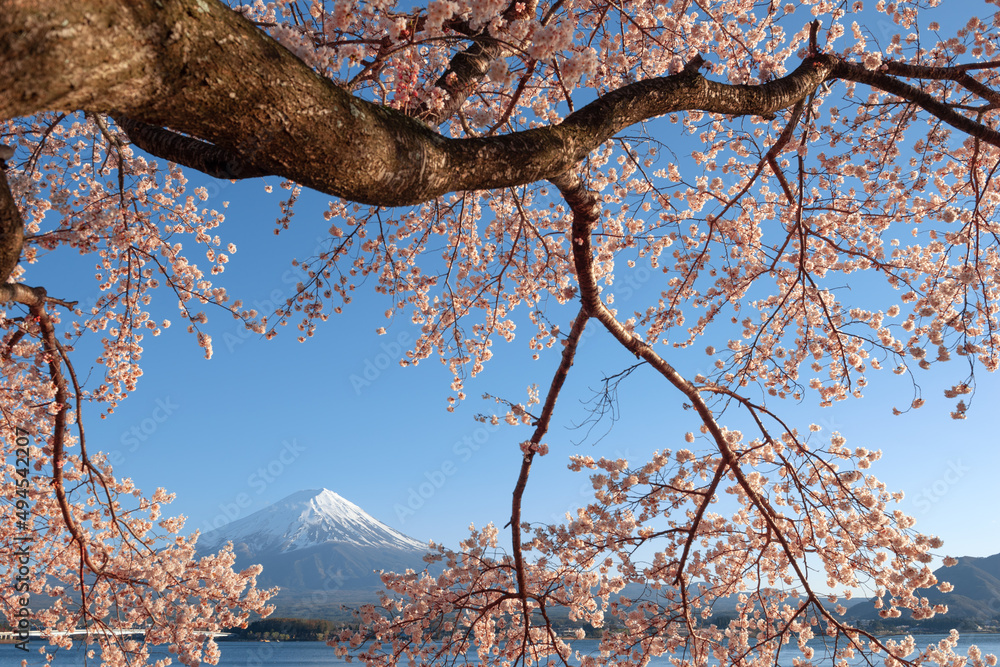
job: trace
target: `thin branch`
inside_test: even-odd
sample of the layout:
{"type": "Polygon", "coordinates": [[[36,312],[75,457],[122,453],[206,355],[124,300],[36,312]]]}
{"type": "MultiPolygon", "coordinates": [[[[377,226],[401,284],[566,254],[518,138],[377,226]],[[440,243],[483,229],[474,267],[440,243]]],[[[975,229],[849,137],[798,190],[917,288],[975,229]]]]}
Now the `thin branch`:
{"type": "MultiPolygon", "coordinates": [[[[552,379],[546,399],[523,457],[521,468],[513,494],[511,518],[510,522],[512,537],[512,552],[515,565],[519,593],[525,614],[527,609],[526,603],[527,589],[525,578],[521,539],[521,503],[534,456],[546,432],[560,392],[569,371],[573,364],[578,343],[589,318],[584,309],[581,309],[574,320],[571,330],[566,340],[560,363],[552,379]]],[[[525,622],[527,628],[530,624],[526,617],[525,622]]]]}
{"type": "Polygon", "coordinates": [[[790,205],[795,205],[796,199],[777,161],[777,158],[781,151],[791,138],[795,128],[800,120],[805,103],[805,100],[800,100],[796,105],[792,113],[790,120],[775,143],[768,151],[766,155],[766,159],[771,168],[781,185],[790,205]]]}
{"type": "Polygon", "coordinates": [[[948,124],[972,137],[994,146],[1000,147],[1000,132],[984,124],[958,113],[948,105],[926,92],[878,70],[868,70],[862,65],[838,60],[829,75],[828,79],[839,79],[862,83],[891,94],[913,103],[948,124]]]}
{"type": "Polygon", "coordinates": [[[49,375],[55,389],[54,404],[57,410],[53,418],[52,437],[52,486],[64,521],[73,541],[77,543],[80,560],[80,577],[81,591],[86,591],[85,568],[96,575],[100,571],[91,560],[82,531],[74,519],[66,494],[63,481],[63,471],[66,427],[69,408],[69,393],[67,383],[62,371],[55,331],[42,303],[30,306],[31,315],[38,322],[49,368],[49,375]]]}

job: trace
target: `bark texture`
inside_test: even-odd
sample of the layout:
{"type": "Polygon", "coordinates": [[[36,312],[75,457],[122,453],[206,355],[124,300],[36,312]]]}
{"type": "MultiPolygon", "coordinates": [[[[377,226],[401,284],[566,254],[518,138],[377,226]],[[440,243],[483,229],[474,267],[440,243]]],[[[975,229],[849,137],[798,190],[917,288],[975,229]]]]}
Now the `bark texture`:
{"type": "MultiPolygon", "coordinates": [[[[1000,146],[1000,135],[890,74],[870,71],[827,54],[812,53],[790,75],[759,85],[730,85],[707,80],[699,74],[700,56],[676,75],[640,81],[611,92],[567,117],[561,124],[500,136],[460,139],[445,138],[415,118],[356,97],[316,73],[246,19],[215,0],[0,0],[0,117],[9,118],[54,110],[104,113],[118,119],[136,144],[155,154],[225,179],[276,174],[322,192],[362,203],[387,206],[416,204],[453,191],[503,188],[559,177],[618,131],[645,119],[684,110],[768,117],[805,99],[825,80],[840,78],[860,82],[910,100],[974,137],[1000,146]]],[[[462,100],[500,46],[483,35],[476,35],[468,50],[457,55],[449,71],[456,76],[451,96],[462,100]]],[[[950,78],[966,76],[966,72],[953,71],[950,78]]]]}
{"type": "MultiPolygon", "coordinates": [[[[736,86],[707,81],[693,66],[676,75],[633,83],[596,100],[558,125],[500,136],[457,140],[444,138],[414,118],[353,96],[317,74],[241,16],[214,0],[87,0],[1,0],[0,5],[0,72],[6,92],[0,99],[0,117],[17,117],[50,110],[87,110],[179,132],[209,143],[249,172],[280,175],[317,190],[363,203],[391,206],[419,203],[452,191],[500,188],[533,182],[561,174],[618,131],[641,120],[688,108],[730,114],[770,115],[796,102],[817,88],[837,63],[831,56],[811,56],[789,76],[758,86],[736,86]]],[[[205,167],[204,147],[192,142],[189,157],[175,144],[169,158],[196,168],[205,167]]]]}
{"type": "MultiPolygon", "coordinates": [[[[23,245],[24,231],[23,219],[14,199],[3,168],[0,168],[0,284],[5,283],[18,263],[23,245]]],[[[0,299],[10,300],[7,296],[0,293],[0,299]]]]}

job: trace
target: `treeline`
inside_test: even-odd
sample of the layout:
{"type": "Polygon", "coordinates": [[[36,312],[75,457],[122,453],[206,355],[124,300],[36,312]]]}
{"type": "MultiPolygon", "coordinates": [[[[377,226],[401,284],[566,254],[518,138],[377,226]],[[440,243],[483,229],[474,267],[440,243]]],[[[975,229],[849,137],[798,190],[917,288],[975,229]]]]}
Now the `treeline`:
{"type": "Polygon", "coordinates": [[[1000,626],[1000,621],[996,618],[987,620],[964,618],[950,618],[946,615],[941,615],[933,618],[917,621],[902,619],[879,619],[862,621],[858,624],[866,630],[878,633],[938,633],[947,634],[951,629],[955,629],[962,633],[982,631],[996,631],[1000,626]]]}
{"type": "MultiPolygon", "coordinates": [[[[609,627],[599,628],[595,628],[590,623],[582,625],[578,622],[560,618],[551,618],[551,624],[554,631],[557,635],[564,636],[572,636],[578,629],[582,627],[585,633],[585,637],[589,639],[601,638],[605,630],[611,629],[613,630],[621,627],[621,623],[612,623],[609,627]]],[[[616,622],[619,619],[611,619],[616,622]]]]}
{"type": "MultiPolygon", "coordinates": [[[[1000,618],[995,617],[988,620],[965,618],[961,617],[950,618],[946,615],[940,615],[933,618],[920,621],[907,620],[902,618],[888,619],[870,619],[847,621],[868,632],[876,634],[947,634],[952,629],[957,629],[960,633],[981,632],[985,631],[992,632],[1000,631],[1000,618]]],[[[730,622],[736,619],[733,614],[720,614],[713,616],[708,623],[721,628],[727,628],[730,622]]]]}
{"type": "Polygon", "coordinates": [[[228,630],[232,635],[227,639],[234,640],[304,641],[325,641],[333,633],[340,630],[342,625],[325,620],[317,619],[269,618],[251,622],[246,628],[235,628],[228,630]]]}
{"type": "MultiPolygon", "coordinates": [[[[325,641],[344,628],[358,629],[356,624],[339,623],[320,619],[272,618],[250,622],[246,628],[236,628],[228,629],[230,636],[219,639],[234,641],[325,641]]],[[[577,622],[570,622],[564,618],[552,618],[552,627],[557,634],[569,636],[581,625],[577,622]]],[[[600,638],[604,629],[596,629],[588,624],[583,626],[587,638],[600,638]]]]}

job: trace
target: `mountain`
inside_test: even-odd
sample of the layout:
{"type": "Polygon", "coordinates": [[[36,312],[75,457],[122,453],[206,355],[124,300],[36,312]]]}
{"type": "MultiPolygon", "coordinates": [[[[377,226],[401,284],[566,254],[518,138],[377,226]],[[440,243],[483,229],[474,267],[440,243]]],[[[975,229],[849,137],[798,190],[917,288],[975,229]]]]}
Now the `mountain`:
{"type": "Polygon", "coordinates": [[[244,544],[256,551],[270,551],[289,552],[329,543],[348,544],[359,547],[400,550],[426,550],[426,544],[402,534],[370,516],[355,504],[327,489],[300,491],[246,517],[204,534],[199,540],[203,544],[216,547],[231,541],[235,544],[244,544]]]}
{"type": "MultiPolygon", "coordinates": [[[[960,557],[957,564],[951,567],[941,567],[933,572],[938,581],[947,581],[955,587],[950,593],[942,593],[935,587],[919,591],[919,595],[925,597],[933,604],[946,604],[949,610],[947,614],[921,623],[922,626],[930,623],[935,625],[942,624],[952,627],[959,621],[968,621],[975,624],[1000,618],[1000,553],[987,557],[960,557]]],[[[847,617],[853,620],[874,620],[880,618],[871,599],[848,608],[847,617]]],[[[905,611],[899,622],[912,623],[905,611]]]]}
{"type": "Polygon", "coordinates": [[[270,506],[202,535],[198,543],[198,553],[213,553],[231,541],[237,558],[235,567],[239,569],[260,563],[264,569],[258,580],[259,587],[280,586],[280,594],[271,600],[277,607],[277,615],[342,618],[345,614],[340,607],[374,601],[381,586],[378,570],[403,572],[407,569],[422,570],[428,545],[402,533],[373,518],[356,505],[327,489],[299,491],[270,506]]]}
{"type": "MultiPolygon", "coordinates": [[[[300,491],[268,507],[202,535],[197,546],[201,554],[213,552],[232,541],[238,570],[259,563],[265,568],[257,581],[261,587],[280,586],[278,597],[272,599],[278,616],[348,621],[349,615],[342,607],[376,601],[376,592],[383,589],[378,571],[423,570],[428,545],[402,533],[371,517],[355,504],[326,489],[300,491]]],[[[1000,554],[984,558],[962,557],[954,567],[937,569],[934,573],[938,580],[951,582],[955,590],[946,594],[932,588],[919,592],[933,603],[947,604],[950,613],[919,624],[940,625],[946,629],[966,624],[979,625],[1000,617],[1000,554]]],[[[846,616],[852,622],[883,623],[870,599],[848,608],[846,616]]],[[[714,613],[725,615],[735,610],[736,596],[716,601],[714,613]]],[[[622,594],[635,600],[649,593],[641,585],[633,584],[622,594]]],[[[905,616],[887,625],[914,624],[905,616]]]]}

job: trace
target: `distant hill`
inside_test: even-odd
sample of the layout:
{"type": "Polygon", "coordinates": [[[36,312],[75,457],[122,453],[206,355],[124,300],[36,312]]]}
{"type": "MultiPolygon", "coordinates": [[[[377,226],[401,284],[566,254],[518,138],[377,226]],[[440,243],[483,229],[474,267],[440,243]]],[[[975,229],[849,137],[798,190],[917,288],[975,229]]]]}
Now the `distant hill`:
{"type": "MultiPolygon", "coordinates": [[[[960,557],[956,566],[939,568],[933,572],[938,580],[951,583],[954,587],[953,592],[943,593],[934,587],[920,591],[920,595],[927,598],[932,604],[945,604],[949,610],[947,614],[918,624],[947,625],[952,626],[961,621],[976,623],[1000,620],[1000,554],[987,557],[960,557]]],[[[851,620],[881,620],[872,598],[848,608],[847,617],[851,620]]],[[[905,613],[897,622],[914,623],[905,613]]]]}

